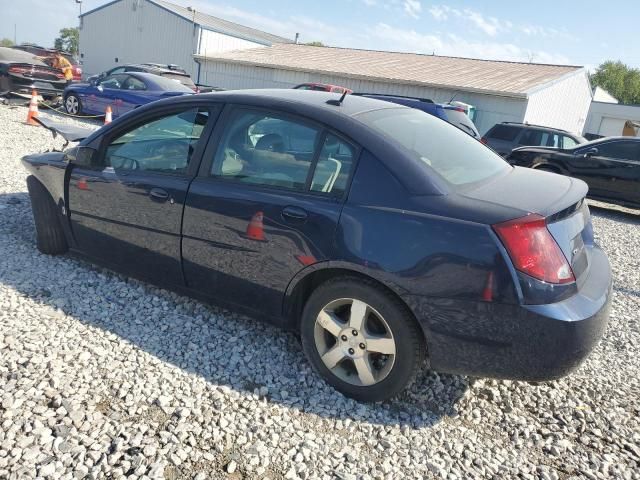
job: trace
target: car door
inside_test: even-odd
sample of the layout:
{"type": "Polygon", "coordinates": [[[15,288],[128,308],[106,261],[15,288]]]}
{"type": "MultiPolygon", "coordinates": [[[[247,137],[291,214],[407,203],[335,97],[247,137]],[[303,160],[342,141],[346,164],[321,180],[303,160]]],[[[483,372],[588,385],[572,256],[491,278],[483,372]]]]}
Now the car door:
{"type": "Polygon", "coordinates": [[[241,307],[266,316],[279,316],[284,293],[292,278],[304,268],[331,258],[334,246],[333,241],[348,183],[358,150],[352,143],[312,122],[286,113],[229,106],[205,154],[209,162],[203,162],[199,176],[192,183],[185,209],[183,228],[183,257],[185,278],[189,287],[225,303],[241,307]]]}
{"type": "Polygon", "coordinates": [[[78,250],[96,259],[115,266],[119,269],[134,272],[167,283],[182,284],[180,248],[180,231],[184,202],[190,181],[196,173],[203,143],[207,136],[210,123],[216,115],[216,108],[191,107],[169,107],[158,113],[150,113],[143,118],[126,122],[103,139],[99,148],[95,168],[71,166],[68,194],[68,206],[73,235],[78,250]]]}
{"type": "Polygon", "coordinates": [[[137,77],[129,75],[124,82],[121,89],[120,96],[121,101],[118,108],[119,116],[133,110],[139,106],[148,102],[147,95],[148,97],[148,86],[143,80],[137,77]]]}
{"type": "Polygon", "coordinates": [[[98,81],[96,94],[93,100],[93,108],[96,112],[105,113],[107,106],[111,106],[114,115],[120,115],[120,108],[122,93],[121,89],[129,76],[125,74],[113,74],[98,81]]]}
{"type": "Polygon", "coordinates": [[[592,155],[593,159],[599,162],[601,169],[601,187],[603,196],[616,200],[636,203],[640,203],[640,141],[626,140],[619,140],[605,143],[597,147],[597,152],[592,155]]]}

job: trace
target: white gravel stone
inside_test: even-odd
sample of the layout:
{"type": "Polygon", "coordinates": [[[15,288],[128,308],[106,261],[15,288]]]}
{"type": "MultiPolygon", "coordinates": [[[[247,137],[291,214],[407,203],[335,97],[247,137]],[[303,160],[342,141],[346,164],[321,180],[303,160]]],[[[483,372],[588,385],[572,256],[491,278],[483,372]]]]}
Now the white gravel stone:
{"type": "Polygon", "coordinates": [[[69,255],[50,257],[37,252],[32,217],[20,157],[61,143],[43,129],[24,125],[27,109],[0,106],[0,416],[0,479],[37,478],[86,479],[90,478],[189,479],[259,478],[318,479],[478,478],[567,479],[639,479],[640,463],[640,260],[640,214],[592,208],[596,238],[608,254],[616,277],[610,325],[603,341],[575,373],[558,381],[539,384],[459,377],[425,372],[411,389],[393,401],[379,405],[361,405],[338,394],[312,373],[294,336],[233,313],[115,274],[69,255]]]}

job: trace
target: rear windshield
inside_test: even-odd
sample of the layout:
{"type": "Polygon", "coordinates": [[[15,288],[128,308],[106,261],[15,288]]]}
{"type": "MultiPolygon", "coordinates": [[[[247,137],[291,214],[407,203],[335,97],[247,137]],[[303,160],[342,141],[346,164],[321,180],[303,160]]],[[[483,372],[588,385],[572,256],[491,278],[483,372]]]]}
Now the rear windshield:
{"type": "Polygon", "coordinates": [[[156,76],[153,78],[153,82],[160,86],[162,90],[171,91],[184,92],[188,92],[193,93],[193,89],[187,87],[182,84],[179,80],[175,79],[168,78],[164,76],[156,76]]]}
{"type": "Polygon", "coordinates": [[[412,154],[414,158],[427,168],[432,169],[448,183],[457,186],[478,182],[503,172],[511,168],[503,159],[477,140],[448,123],[424,112],[414,109],[397,109],[393,108],[367,112],[357,115],[357,119],[398,143],[412,154]]]}
{"type": "Polygon", "coordinates": [[[177,74],[169,73],[163,73],[162,76],[169,79],[174,80],[191,89],[195,90],[196,86],[192,80],[189,76],[177,74]]]}
{"type": "Polygon", "coordinates": [[[450,109],[446,108],[445,111],[448,121],[452,124],[465,132],[475,138],[480,138],[479,133],[470,118],[462,111],[455,109],[450,109]]]}

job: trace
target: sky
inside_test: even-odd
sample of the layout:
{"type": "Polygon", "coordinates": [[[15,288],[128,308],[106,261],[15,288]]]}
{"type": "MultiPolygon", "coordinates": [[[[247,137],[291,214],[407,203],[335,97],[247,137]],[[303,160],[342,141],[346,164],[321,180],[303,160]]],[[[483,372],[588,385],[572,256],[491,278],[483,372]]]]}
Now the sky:
{"type": "MultiPolygon", "coordinates": [[[[530,62],[582,65],[592,70],[607,59],[619,60],[640,69],[640,49],[637,42],[637,22],[640,17],[640,0],[615,0],[615,7],[607,8],[608,3],[600,0],[539,0],[532,2],[505,0],[325,0],[308,2],[285,0],[171,0],[184,6],[192,6],[200,11],[289,38],[300,32],[302,42],[319,41],[332,46],[530,62]]],[[[51,46],[60,28],[77,25],[79,6],[75,0],[0,0],[0,38],[14,38],[14,25],[18,42],[28,41],[51,46]]],[[[108,0],[83,0],[82,7],[84,12],[104,4],[108,0]]]]}

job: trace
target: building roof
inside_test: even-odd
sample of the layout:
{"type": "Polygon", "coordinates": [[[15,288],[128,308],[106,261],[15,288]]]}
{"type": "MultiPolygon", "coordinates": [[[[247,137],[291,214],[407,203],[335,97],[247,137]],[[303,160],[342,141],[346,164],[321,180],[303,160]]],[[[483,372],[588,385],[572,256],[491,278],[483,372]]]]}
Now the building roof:
{"type": "Polygon", "coordinates": [[[405,53],[287,44],[277,44],[269,47],[208,54],[205,58],[224,62],[321,74],[336,75],[359,79],[397,83],[525,98],[529,94],[565,77],[584,71],[583,67],[575,66],[524,63],[405,53]]]}
{"type": "MultiPolygon", "coordinates": [[[[163,0],[146,0],[190,22],[194,22],[203,28],[215,31],[223,34],[266,45],[271,45],[275,43],[292,43],[292,40],[255,29],[206,14],[196,10],[194,16],[194,11],[182,6],[163,0]]],[[[93,13],[122,0],[115,0],[80,15],[85,16],[93,13]]]]}

